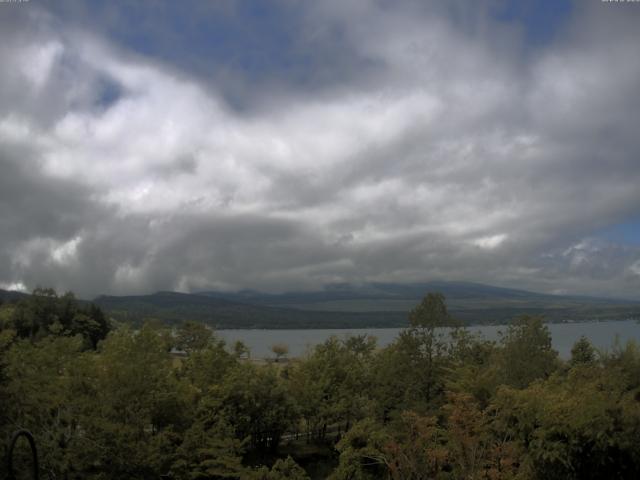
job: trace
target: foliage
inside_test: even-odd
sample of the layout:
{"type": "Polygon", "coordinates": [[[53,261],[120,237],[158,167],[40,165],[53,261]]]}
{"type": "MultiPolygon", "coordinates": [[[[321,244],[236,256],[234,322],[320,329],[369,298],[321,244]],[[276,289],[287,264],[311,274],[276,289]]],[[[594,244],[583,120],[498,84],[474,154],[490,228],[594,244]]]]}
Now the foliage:
{"type": "Polygon", "coordinates": [[[235,341],[232,348],[233,348],[234,355],[239,359],[246,358],[250,358],[251,353],[249,347],[243,342],[239,340],[235,341]]]}
{"type": "Polygon", "coordinates": [[[309,480],[309,477],[303,469],[288,455],[285,459],[278,459],[270,469],[263,467],[249,474],[246,478],[252,480],[309,480]]]}
{"type": "Polygon", "coordinates": [[[355,337],[342,341],[332,336],[322,344],[318,345],[311,356],[296,367],[290,375],[291,388],[300,413],[304,421],[304,427],[306,435],[320,441],[325,440],[328,427],[333,425],[348,430],[352,423],[363,416],[366,402],[365,392],[370,384],[370,369],[369,365],[375,345],[375,339],[368,337],[355,337]]]}
{"type": "Polygon", "coordinates": [[[423,328],[428,330],[432,330],[437,327],[450,326],[454,323],[452,317],[449,315],[444,296],[439,293],[429,293],[424,298],[409,314],[409,321],[412,328],[423,328]]]}
{"type": "Polygon", "coordinates": [[[178,370],[178,374],[183,378],[200,394],[206,393],[208,389],[223,382],[228,372],[239,363],[236,358],[225,350],[225,345],[224,341],[218,340],[212,340],[206,348],[192,352],[186,359],[182,361],[178,370]]]}
{"type": "Polygon", "coordinates": [[[31,295],[22,297],[14,304],[9,304],[0,308],[0,330],[14,330],[18,338],[28,338],[34,342],[48,335],[63,336],[72,336],[79,335],[83,338],[84,348],[96,349],[99,341],[103,340],[111,329],[110,325],[101,309],[93,304],[84,304],[78,301],[72,293],[68,292],[60,296],[52,289],[36,288],[31,295]]]}
{"type": "Polygon", "coordinates": [[[447,339],[443,333],[436,330],[433,324],[424,326],[412,327],[401,332],[395,341],[376,356],[373,360],[373,378],[376,413],[377,417],[386,422],[396,413],[409,409],[426,412],[435,410],[444,399],[447,372],[451,365],[447,339]]]}
{"type": "Polygon", "coordinates": [[[557,353],[552,349],[550,332],[539,317],[523,316],[514,320],[501,339],[502,350],[501,355],[502,379],[504,384],[520,388],[524,388],[535,380],[548,378],[558,366],[557,353]]]}
{"type": "Polygon", "coordinates": [[[266,328],[271,329],[288,328],[350,328],[405,327],[410,309],[421,301],[425,292],[441,292],[447,295],[448,309],[457,319],[469,324],[503,324],[520,315],[526,314],[543,315],[548,322],[560,322],[567,318],[578,318],[592,320],[640,318],[640,307],[638,303],[585,297],[581,298],[549,295],[464,282],[432,282],[424,284],[367,284],[356,287],[347,285],[314,292],[292,292],[280,294],[266,294],[258,292],[215,292],[192,294],[161,292],[150,295],[116,297],[104,296],[95,300],[112,318],[139,326],[148,318],[156,318],[173,325],[178,325],[185,319],[201,322],[216,328],[266,328]]]}
{"type": "Polygon", "coordinates": [[[167,475],[178,480],[238,479],[259,480],[309,480],[312,461],[324,461],[332,480],[411,479],[640,479],[640,347],[632,342],[598,354],[585,338],[577,341],[566,363],[552,349],[548,330],[539,317],[516,318],[497,342],[489,342],[461,328],[441,329],[452,322],[442,295],[429,295],[412,311],[411,324],[391,345],[379,349],[373,337],[331,338],[316,347],[305,357],[280,364],[251,360],[244,345],[227,346],[208,327],[188,321],[173,332],[150,321],[136,330],[121,327],[111,331],[101,312],[67,294],[60,297],[49,289],[0,305],[0,438],[7,439],[17,428],[29,428],[37,438],[44,477],[97,480],[116,478],[145,479],[167,475]],[[176,347],[185,351],[179,358],[171,354],[176,347]]]}
{"type": "Polygon", "coordinates": [[[178,329],[176,335],[176,348],[183,350],[189,353],[205,349],[209,346],[213,339],[213,333],[211,329],[200,323],[189,321],[185,321],[178,329]]]}
{"type": "Polygon", "coordinates": [[[182,443],[178,448],[176,458],[171,467],[172,475],[181,480],[197,480],[215,478],[228,478],[232,479],[239,478],[245,470],[242,464],[243,443],[234,437],[232,428],[222,420],[212,422],[198,418],[185,434],[182,443]]]}
{"type": "Polygon", "coordinates": [[[570,365],[574,367],[580,365],[592,365],[596,360],[596,353],[594,348],[588,339],[587,340],[583,335],[574,345],[572,348],[571,353],[570,365]]]}
{"type": "Polygon", "coordinates": [[[285,357],[287,356],[289,352],[289,346],[283,343],[278,343],[271,346],[272,353],[273,352],[276,356],[276,363],[281,357],[285,357]]]}
{"type": "Polygon", "coordinates": [[[249,448],[263,452],[276,450],[282,436],[291,426],[295,418],[293,401],[283,381],[277,374],[275,368],[259,367],[249,364],[239,364],[226,375],[224,382],[211,387],[202,402],[202,407],[210,418],[225,418],[233,428],[235,437],[246,441],[249,448]]]}

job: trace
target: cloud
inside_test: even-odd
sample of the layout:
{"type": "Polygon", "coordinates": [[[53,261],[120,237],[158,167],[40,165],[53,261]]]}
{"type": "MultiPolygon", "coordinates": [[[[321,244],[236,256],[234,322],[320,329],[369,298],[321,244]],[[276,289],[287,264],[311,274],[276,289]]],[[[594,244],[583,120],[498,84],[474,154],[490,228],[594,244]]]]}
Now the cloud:
{"type": "MultiPolygon", "coordinates": [[[[556,40],[531,52],[511,25],[496,21],[485,6],[474,7],[463,22],[440,5],[428,8],[409,2],[390,9],[382,2],[321,2],[294,13],[298,26],[288,32],[299,50],[285,53],[256,73],[243,63],[225,79],[176,60],[175,55],[149,53],[109,30],[109,20],[91,31],[82,12],[66,17],[37,5],[13,14],[13,35],[0,47],[6,80],[0,88],[0,168],[0,227],[0,280],[1,284],[51,285],[83,294],[145,292],[162,289],[257,288],[268,290],[314,288],[330,282],[379,280],[408,281],[436,278],[470,280],[540,289],[637,296],[639,278],[634,269],[640,258],[638,246],[594,243],[593,233],[637,214],[640,143],[632,122],[640,104],[636,94],[640,62],[632,47],[637,41],[637,13],[594,5],[578,9],[556,40]],[[313,61],[296,65],[317,82],[292,82],[281,62],[315,48],[313,61]],[[230,99],[230,91],[245,96],[242,109],[230,99]],[[331,32],[340,32],[340,55],[332,57],[337,48],[331,32]]],[[[213,60],[227,59],[216,51],[213,60]]]]}
{"type": "Polygon", "coordinates": [[[472,244],[484,249],[489,249],[489,250],[497,248],[501,244],[507,239],[507,234],[496,234],[479,238],[472,241],[472,244]]]}

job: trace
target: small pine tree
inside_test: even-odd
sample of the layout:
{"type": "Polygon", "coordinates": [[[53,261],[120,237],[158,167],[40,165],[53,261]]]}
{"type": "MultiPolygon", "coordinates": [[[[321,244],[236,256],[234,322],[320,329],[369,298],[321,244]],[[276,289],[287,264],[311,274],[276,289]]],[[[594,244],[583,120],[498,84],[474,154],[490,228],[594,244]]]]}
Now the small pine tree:
{"type": "Polygon", "coordinates": [[[579,340],[576,341],[571,350],[571,354],[570,365],[572,366],[593,364],[596,359],[596,353],[593,346],[585,336],[581,336],[579,340]]]}

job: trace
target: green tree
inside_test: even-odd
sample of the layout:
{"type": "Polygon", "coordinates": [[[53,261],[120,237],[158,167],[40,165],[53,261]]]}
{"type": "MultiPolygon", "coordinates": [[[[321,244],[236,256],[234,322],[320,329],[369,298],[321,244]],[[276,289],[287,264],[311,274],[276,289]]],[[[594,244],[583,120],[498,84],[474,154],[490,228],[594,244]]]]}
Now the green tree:
{"type": "Polygon", "coordinates": [[[48,335],[63,336],[70,336],[81,335],[84,340],[84,346],[88,349],[96,349],[99,341],[103,340],[112,328],[100,308],[92,304],[85,306],[80,304],[72,293],[68,292],[59,297],[54,289],[46,289],[38,288],[33,291],[32,295],[20,300],[11,308],[11,320],[2,322],[8,327],[14,329],[20,338],[28,338],[32,341],[36,341],[48,335]]]}
{"type": "Polygon", "coordinates": [[[348,431],[350,424],[363,416],[368,399],[366,393],[370,386],[370,360],[375,344],[375,339],[370,337],[354,337],[341,341],[332,336],[322,344],[316,346],[311,356],[296,366],[290,374],[290,385],[300,412],[304,420],[307,436],[323,442],[326,438],[328,428],[332,426],[340,432],[343,428],[348,431]]]}
{"type": "Polygon", "coordinates": [[[181,363],[179,371],[180,375],[189,381],[199,394],[205,394],[209,388],[222,383],[230,370],[238,364],[237,358],[228,353],[225,348],[225,342],[221,340],[211,342],[206,348],[194,351],[181,363]]]}
{"type": "Polygon", "coordinates": [[[176,332],[176,347],[190,353],[207,348],[213,340],[213,333],[210,328],[203,324],[191,321],[185,321],[176,332]]]}
{"type": "Polygon", "coordinates": [[[238,340],[234,342],[233,347],[233,351],[235,356],[239,359],[246,358],[250,358],[251,353],[249,347],[243,342],[239,340],[238,340]]]}
{"type": "Polygon", "coordinates": [[[310,480],[310,478],[302,467],[300,467],[289,455],[284,459],[278,459],[270,469],[263,467],[250,473],[245,476],[248,480],[310,480]]]}
{"type": "Polygon", "coordinates": [[[594,348],[587,338],[583,336],[574,344],[571,350],[570,366],[585,365],[592,365],[596,360],[596,353],[594,348]]]}
{"type": "Polygon", "coordinates": [[[285,357],[287,356],[289,352],[289,346],[283,343],[277,343],[271,346],[272,353],[273,352],[276,356],[275,362],[279,362],[280,358],[285,357]]]}
{"type": "Polygon", "coordinates": [[[522,316],[513,321],[503,335],[500,342],[502,347],[501,365],[504,383],[517,388],[524,388],[534,380],[548,378],[557,368],[559,364],[556,351],[552,349],[550,332],[540,317],[528,316],[522,316]]]}
{"type": "Polygon", "coordinates": [[[418,305],[412,309],[409,315],[409,319],[411,327],[424,329],[432,331],[437,327],[454,326],[455,322],[448,312],[444,295],[440,293],[428,293],[418,305]]]}
{"type": "Polygon", "coordinates": [[[424,412],[437,410],[444,398],[446,372],[450,362],[448,342],[443,331],[438,331],[437,327],[456,325],[447,311],[444,296],[437,293],[428,293],[420,304],[413,309],[409,315],[410,327],[402,331],[394,342],[385,348],[374,360],[374,393],[378,408],[378,416],[387,422],[393,413],[405,409],[412,409],[424,412]]]}
{"type": "Polygon", "coordinates": [[[366,418],[354,425],[337,444],[336,448],[339,453],[339,464],[330,477],[330,480],[375,480],[389,478],[388,463],[384,450],[390,439],[388,434],[383,427],[370,418],[366,418]]]}
{"type": "Polygon", "coordinates": [[[452,392],[468,394],[472,395],[482,409],[487,407],[501,382],[500,361],[501,352],[494,342],[485,340],[480,334],[473,335],[463,328],[452,331],[452,340],[450,349],[451,363],[446,382],[446,388],[452,392]]]}
{"type": "Polygon", "coordinates": [[[89,358],[75,376],[70,389],[80,401],[76,402],[76,419],[82,434],[77,440],[75,448],[77,455],[73,462],[74,468],[88,477],[96,472],[108,478],[125,478],[138,479],[156,477],[169,469],[172,461],[171,455],[181,435],[190,425],[192,418],[189,389],[176,375],[167,351],[167,333],[145,324],[138,332],[123,328],[114,332],[101,345],[100,353],[89,358]]]}
{"type": "Polygon", "coordinates": [[[210,416],[226,419],[233,428],[237,439],[246,440],[248,449],[260,452],[272,452],[277,450],[282,435],[296,423],[295,407],[291,396],[284,382],[279,376],[275,368],[260,367],[243,362],[230,370],[221,384],[212,386],[202,401],[202,407],[208,411],[210,416]]]}
{"type": "Polygon", "coordinates": [[[614,370],[589,369],[571,369],[567,376],[557,374],[544,381],[535,382],[525,389],[501,388],[493,403],[494,415],[492,429],[497,437],[511,438],[516,449],[520,451],[519,474],[527,478],[565,479],[636,478],[640,475],[640,449],[637,445],[637,426],[640,420],[640,409],[637,405],[636,393],[629,394],[624,377],[614,370]]]}
{"type": "Polygon", "coordinates": [[[44,468],[58,474],[66,471],[72,454],[71,444],[79,435],[76,424],[75,398],[70,395],[74,363],[85,360],[85,355],[80,353],[82,342],[79,337],[68,337],[58,338],[49,336],[36,343],[23,339],[12,343],[4,358],[6,379],[4,385],[0,385],[0,396],[7,402],[1,414],[5,419],[4,439],[20,428],[27,428],[36,436],[41,454],[41,463],[44,468]]]}
{"type": "Polygon", "coordinates": [[[171,475],[180,480],[238,479],[245,478],[245,469],[242,464],[243,442],[234,437],[233,428],[222,419],[211,418],[205,415],[196,419],[184,436],[184,440],[178,449],[171,467],[171,475]]]}

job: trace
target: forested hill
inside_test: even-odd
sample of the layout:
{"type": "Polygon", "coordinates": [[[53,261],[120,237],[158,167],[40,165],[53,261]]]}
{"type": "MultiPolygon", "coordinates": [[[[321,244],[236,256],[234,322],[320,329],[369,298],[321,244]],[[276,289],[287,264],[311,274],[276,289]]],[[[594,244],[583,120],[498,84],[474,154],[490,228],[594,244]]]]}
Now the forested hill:
{"type": "Polygon", "coordinates": [[[236,292],[203,292],[192,294],[160,292],[151,295],[129,296],[102,296],[95,299],[96,303],[118,320],[137,323],[149,318],[155,318],[170,323],[178,323],[186,319],[201,321],[219,328],[345,328],[406,326],[408,313],[427,292],[442,292],[453,316],[468,324],[504,323],[521,314],[543,315],[546,320],[553,322],[587,320],[640,318],[640,302],[588,297],[551,295],[465,282],[427,282],[410,284],[374,283],[355,286],[346,284],[330,285],[320,291],[271,294],[247,290],[236,292]]]}
{"type": "Polygon", "coordinates": [[[178,324],[185,320],[193,320],[205,323],[218,329],[241,328],[355,328],[402,326],[406,325],[406,313],[389,311],[367,312],[335,312],[307,311],[291,308],[283,308],[243,303],[202,295],[171,292],[159,292],[151,295],[137,296],[101,296],[93,301],[116,320],[140,325],[146,319],[157,319],[170,324],[178,324]]]}
{"type": "Polygon", "coordinates": [[[28,296],[28,294],[20,292],[15,291],[11,291],[0,289],[0,302],[9,301],[14,301],[28,296]]]}

